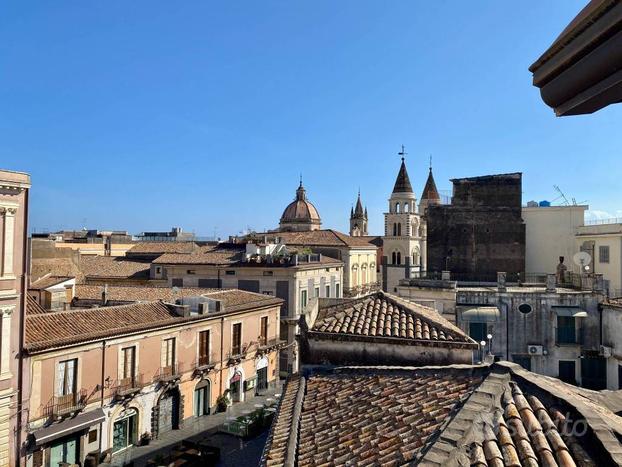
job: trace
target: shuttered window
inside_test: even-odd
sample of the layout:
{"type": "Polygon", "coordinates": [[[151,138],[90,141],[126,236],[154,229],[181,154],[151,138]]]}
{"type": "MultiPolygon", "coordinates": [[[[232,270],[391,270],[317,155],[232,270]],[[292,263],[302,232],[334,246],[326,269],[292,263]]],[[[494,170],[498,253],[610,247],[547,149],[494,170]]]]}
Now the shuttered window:
{"type": "Polygon", "coordinates": [[[267,316],[265,317],[261,317],[260,330],[260,343],[261,345],[265,345],[267,344],[268,336],[268,318],[267,316]]]}
{"type": "Polygon", "coordinates": [[[209,345],[210,337],[210,331],[209,330],[205,331],[201,331],[199,334],[199,365],[206,365],[210,363],[209,359],[210,351],[209,345]]]}
{"type": "Polygon", "coordinates": [[[232,332],[232,355],[239,355],[241,352],[242,327],[241,322],[233,325],[232,332]]]}

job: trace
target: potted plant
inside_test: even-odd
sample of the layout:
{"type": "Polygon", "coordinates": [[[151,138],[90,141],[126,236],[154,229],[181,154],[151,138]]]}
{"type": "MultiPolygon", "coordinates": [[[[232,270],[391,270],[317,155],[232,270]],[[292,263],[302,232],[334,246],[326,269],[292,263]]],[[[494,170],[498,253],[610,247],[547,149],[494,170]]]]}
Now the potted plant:
{"type": "Polygon", "coordinates": [[[151,434],[150,432],[146,432],[142,434],[140,438],[140,443],[142,446],[146,446],[150,444],[151,438],[151,434]]]}
{"type": "Polygon", "coordinates": [[[225,390],[223,394],[217,398],[216,403],[217,411],[220,412],[225,412],[229,404],[229,400],[228,397],[229,389],[225,390]]]}

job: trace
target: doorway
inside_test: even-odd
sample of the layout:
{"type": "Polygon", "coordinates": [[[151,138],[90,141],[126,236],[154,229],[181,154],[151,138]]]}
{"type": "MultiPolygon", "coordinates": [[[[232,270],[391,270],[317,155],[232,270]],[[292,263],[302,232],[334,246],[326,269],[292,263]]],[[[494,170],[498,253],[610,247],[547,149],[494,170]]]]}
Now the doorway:
{"type": "Polygon", "coordinates": [[[194,395],[194,415],[197,417],[209,415],[210,411],[210,404],[211,386],[209,380],[203,380],[199,382],[195,388],[194,395]]]}

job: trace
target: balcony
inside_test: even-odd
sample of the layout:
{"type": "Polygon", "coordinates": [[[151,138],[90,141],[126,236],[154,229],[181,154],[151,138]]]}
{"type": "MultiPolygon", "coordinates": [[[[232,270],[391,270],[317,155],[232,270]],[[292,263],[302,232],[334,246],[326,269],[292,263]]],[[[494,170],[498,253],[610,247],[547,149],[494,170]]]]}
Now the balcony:
{"type": "Polygon", "coordinates": [[[87,391],[83,389],[78,392],[59,396],[54,396],[44,408],[44,416],[54,419],[58,419],[75,414],[81,411],[86,407],[87,397],[87,391]]]}
{"type": "Polygon", "coordinates": [[[227,353],[227,365],[232,366],[230,365],[235,365],[241,363],[241,361],[245,359],[249,349],[250,344],[245,344],[242,346],[233,346],[232,350],[227,353]]]}
{"type": "Polygon", "coordinates": [[[132,397],[139,392],[145,385],[144,379],[142,374],[132,376],[128,377],[118,380],[116,385],[113,388],[113,395],[116,400],[123,400],[128,399],[132,397]]]}
{"type": "Polygon", "coordinates": [[[275,338],[269,339],[263,338],[259,338],[259,345],[257,351],[257,355],[261,356],[276,350],[278,350],[286,346],[286,341],[279,339],[275,338]]]}
{"type": "Polygon", "coordinates": [[[193,374],[194,377],[202,377],[204,376],[215,368],[215,363],[207,356],[200,356],[193,364],[194,369],[193,374]]]}
{"type": "Polygon", "coordinates": [[[175,363],[170,365],[159,368],[154,377],[154,381],[164,384],[168,384],[177,381],[181,378],[181,369],[179,364],[175,363]]]}

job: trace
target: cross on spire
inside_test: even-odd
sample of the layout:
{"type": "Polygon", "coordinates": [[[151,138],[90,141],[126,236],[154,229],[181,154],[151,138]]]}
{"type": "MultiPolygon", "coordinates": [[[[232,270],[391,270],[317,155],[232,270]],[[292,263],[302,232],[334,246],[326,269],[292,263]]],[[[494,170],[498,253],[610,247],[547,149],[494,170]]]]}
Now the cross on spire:
{"type": "Polygon", "coordinates": [[[405,156],[409,153],[405,152],[405,148],[403,144],[401,146],[401,151],[397,154],[401,156],[402,161],[404,161],[405,157],[405,156]]]}
{"type": "Polygon", "coordinates": [[[432,154],[430,154],[429,157],[429,168],[431,172],[432,169],[432,154]]]}

